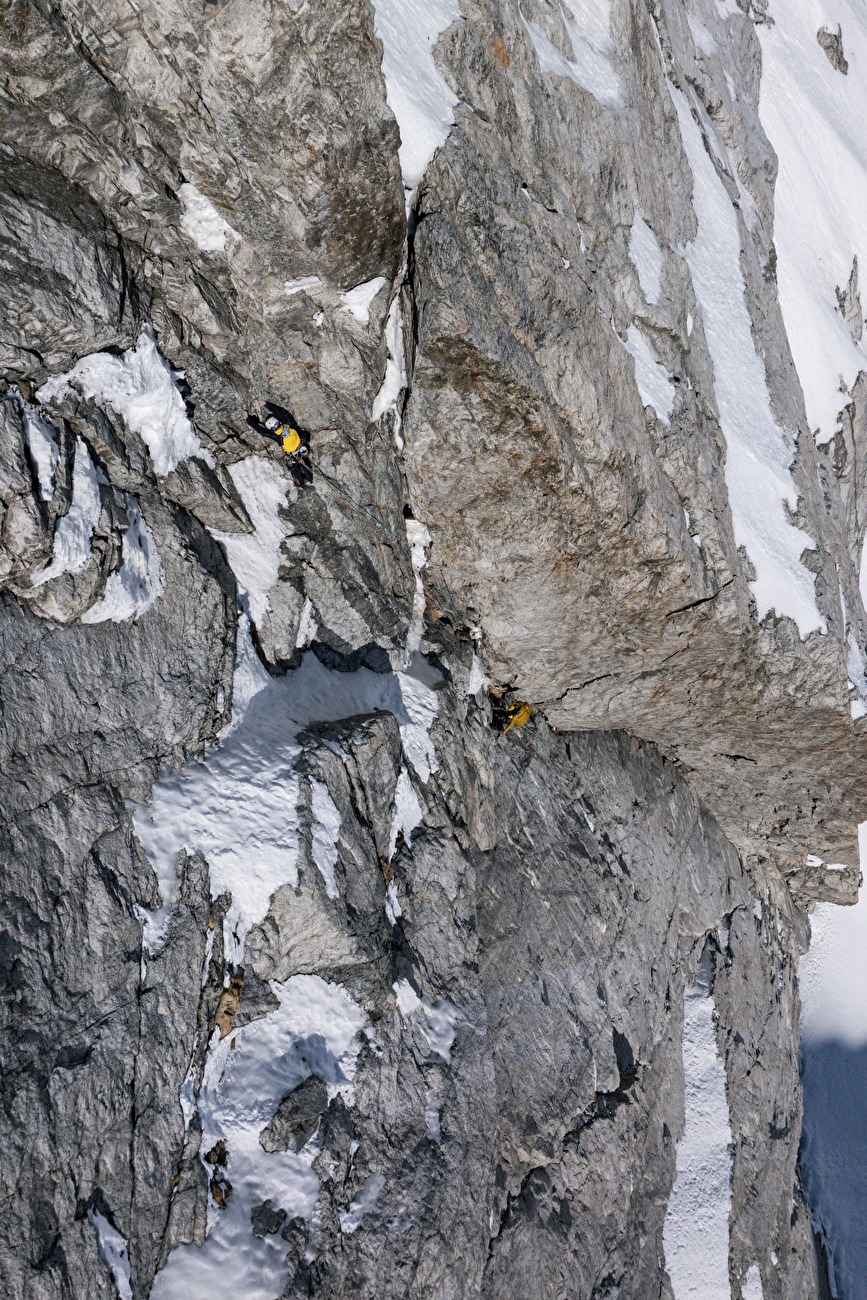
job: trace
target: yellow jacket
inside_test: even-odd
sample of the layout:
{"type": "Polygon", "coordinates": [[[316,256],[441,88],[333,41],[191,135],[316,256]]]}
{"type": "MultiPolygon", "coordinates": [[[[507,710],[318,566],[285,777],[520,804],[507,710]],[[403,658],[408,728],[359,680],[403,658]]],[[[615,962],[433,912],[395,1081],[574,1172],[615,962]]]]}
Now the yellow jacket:
{"type": "Polygon", "coordinates": [[[297,431],[293,428],[282,425],[274,432],[282,439],[282,448],[286,454],[291,454],[297,451],[301,444],[301,440],[297,431]]]}

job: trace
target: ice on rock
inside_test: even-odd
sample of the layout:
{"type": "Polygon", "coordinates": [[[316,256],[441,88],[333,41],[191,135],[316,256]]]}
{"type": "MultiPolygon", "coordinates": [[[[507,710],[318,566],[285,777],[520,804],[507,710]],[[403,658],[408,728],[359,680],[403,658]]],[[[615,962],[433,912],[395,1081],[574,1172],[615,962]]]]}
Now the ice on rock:
{"type": "Polygon", "coordinates": [[[96,469],[87,446],[81,438],[77,437],[74,457],[71,504],[67,513],[58,520],[55,529],[51,564],[32,579],[32,586],[37,587],[65,573],[76,574],[85,568],[91,555],[91,546],[93,534],[99,522],[101,511],[101,497],[96,469]]]}
{"type": "Polygon", "coordinates": [[[385,1176],[379,1173],[374,1173],[367,1178],[359,1194],[352,1202],[348,1210],[340,1213],[341,1232],[348,1235],[356,1231],[360,1225],[363,1217],[375,1208],[381,1191],[385,1183],[385,1176]]]}
{"type": "Polygon", "coordinates": [[[261,623],[270,608],[269,593],[278,580],[281,543],[292,529],[281,517],[281,511],[285,506],[289,483],[272,463],[262,458],[251,456],[231,466],[229,471],[254,528],[253,534],[231,533],[212,530],[212,534],[225,550],[253,623],[261,623]]]}
{"type": "Polygon", "coordinates": [[[127,1240],[108,1220],[101,1212],[92,1207],[87,1212],[88,1221],[93,1225],[96,1232],[100,1254],[110,1273],[118,1300],[132,1300],[131,1273],[127,1240]]]}
{"type": "Polygon", "coordinates": [[[326,786],[321,782],[311,779],[311,791],[313,822],[312,843],[312,854],[314,861],[324,880],[328,897],[334,899],[340,897],[334,869],[338,859],[338,848],[341,819],[340,814],[326,786]]]}
{"type": "Polygon", "coordinates": [[[144,518],[136,498],[124,492],[125,507],[129,523],[122,542],[122,559],[120,568],[109,576],[102,598],[80,617],[83,624],[95,624],[107,621],[119,622],[138,619],[153,606],[165,590],[165,574],[153,535],[144,518]]]}
{"type": "Polygon", "coordinates": [[[36,407],[22,402],[24,432],[29,452],[37,472],[40,496],[43,501],[51,500],[54,492],[54,478],[59,460],[58,436],[47,416],[36,407]]]}

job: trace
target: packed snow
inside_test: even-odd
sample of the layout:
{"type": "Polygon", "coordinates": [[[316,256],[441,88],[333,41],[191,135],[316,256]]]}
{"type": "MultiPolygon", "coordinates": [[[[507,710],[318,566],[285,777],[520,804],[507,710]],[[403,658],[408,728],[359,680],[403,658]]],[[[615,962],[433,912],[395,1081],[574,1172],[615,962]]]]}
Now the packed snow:
{"type": "Polygon", "coordinates": [[[22,402],[23,420],[24,430],[29,452],[37,473],[40,498],[44,501],[50,500],[54,493],[54,479],[59,459],[58,434],[45,415],[37,407],[22,402]]]}
{"type": "Polygon", "coordinates": [[[634,363],[636,383],[643,405],[651,407],[664,425],[669,426],[675,398],[675,392],[672,377],[664,366],[655,360],[649,344],[640,329],[633,324],[629,328],[623,346],[632,358],[634,363]]]}
{"type": "Polygon", "coordinates": [[[85,568],[91,556],[92,536],[99,522],[101,511],[101,497],[97,472],[86,443],[77,436],[74,455],[71,504],[68,512],[58,520],[54,532],[52,560],[44,570],[33,578],[32,585],[37,587],[65,573],[76,574],[85,568]]]}
{"type": "Polygon", "coordinates": [[[695,983],[686,993],[684,1003],[683,1054],[685,1093],[685,1129],[677,1147],[675,1180],[664,1221],[663,1240],[666,1266],[676,1300],[731,1300],[728,1268],[731,1195],[731,1132],[726,1087],[725,1065],[718,1055],[713,998],[710,991],[711,965],[707,955],[700,963],[695,983]]]}
{"type": "Polygon", "coordinates": [[[437,149],[444,143],[454,123],[454,109],[459,101],[436,67],[432,51],[440,35],[462,17],[458,0],[374,0],[374,29],[383,46],[383,67],[387,101],[397,121],[401,139],[399,154],[408,208],[427,167],[437,149]]]}
{"type": "Polygon", "coordinates": [[[260,624],[270,608],[269,593],[278,580],[281,543],[292,530],[279,514],[285,506],[289,482],[269,460],[251,456],[231,466],[229,471],[255,530],[253,534],[229,533],[212,530],[213,537],[222,544],[241,591],[245,611],[255,624],[260,624]]]}
{"type": "Polygon", "coordinates": [[[227,241],[240,241],[240,236],[220,214],[212,202],[191,183],[187,182],[180,186],[178,193],[183,207],[180,225],[201,251],[212,253],[225,251],[227,241]]]}
{"type": "Polygon", "coordinates": [[[335,867],[339,856],[338,848],[341,819],[340,814],[325,784],[312,778],[311,783],[311,795],[313,820],[312,843],[312,854],[314,861],[324,880],[328,897],[334,899],[340,896],[335,874],[335,867]]]}
{"type": "MultiPolygon", "coordinates": [[[[203,1158],[221,1140],[229,1152],[224,1174],[232,1189],[222,1209],[211,1200],[208,1215],[208,1234],[203,1246],[177,1246],[154,1281],[150,1300],[211,1300],[218,1295],[233,1295],[248,1300],[274,1300],[286,1282],[286,1244],[278,1232],[259,1237],[251,1233],[251,1211],[268,1199],[289,1218],[313,1216],[319,1196],[319,1178],[311,1167],[320,1145],[316,1134],[299,1153],[264,1151],[258,1137],[273,1117],[283,1097],[313,1074],[325,1081],[330,1098],[340,1094],[350,1106],[354,1099],[352,1082],[366,1016],[343,989],[314,975],[300,975],[270,985],[280,1002],[278,1010],[237,1029],[221,1041],[215,1029],[206,1061],[197,1107],[202,1128],[201,1151],[203,1158]]],[[[213,1166],[203,1161],[206,1171],[214,1173],[213,1166]]]]}
{"type": "Polygon", "coordinates": [[[863,275],[867,268],[867,134],[867,10],[861,0],[804,0],[799,5],[775,0],[770,7],[771,22],[756,27],[763,51],[759,109],[761,122],[777,155],[778,169],[774,195],[774,237],[780,305],[795,364],[803,390],[808,421],[821,443],[832,438],[858,372],[867,367],[864,339],[856,339],[838,308],[837,289],[845,290],[856,255],[863,275]],[[846,77],[834,69],[816,39],[822,24],[834,30],[840,23],[849,71],[846,77]]]}
{"type": "Polygon", "coordinates": [[[530,35],[542,72],[567,77],[603,104],[615,106],[623,101],[623,85],[612,65],[613,45],[610,32],[610,0],[559,0],[560,16],[569,37],[573,58],[568,60],[538,24],[521,15],[525,26],[530,35]]]}
{"type": "Polygon", "coordinates": [[[693,202],[699,230],[694,241],[682,250],[690,269],[714,369],[714,385],[722,430],[727,444],[725,473],[736,543],[744,546],[758,576],[750,585],[761,619],[771,610],[794,619],[803,638],[812,632],[828,630],[817,607],[814,576],[800,561],[803,551],[814,548],[814,541],[786,518],[785,506],[796,509],[798,496],[791,473],[795,439],[778,428],[771,410],[764,366],[756,352],[740,263],[741,243],[735,210],[705,148],[701,132],[681,91],[670,85],[679,120],[683,145],[693,173],[693,202]]]}
{"type": "Polygon", "coordinates": [[[379,276],[341,294],[341,309],[349,312],[359,324],[368,325],[370,308],[374,299],[387,282],[385,277],[379,276]]]}
{"type": "Polygon", "coordinates": [[[640,213],[636,212],[630,236],[629,249],[630,258],[636,269],[643,294],[648,304],[655,305],[660,302],[662,294],[662,275],[664,264],[663,252],[652,230],[640,213]]]}
{"type": "Polygon", "coordinates": [[[153,331],[147,326],[141,333],[135,346],[119,357],[106,352],[95,353],[80,359],[68,373],[48,379],[36,394],[42,403],[62,399],[72,387],[79,389],[84,396],[102,406],[107,405],[123,417],[130,429],[139,434],[148,448],[155,474],[164,477],[170,473],[185,459],[196,456],[213,465],[213,458],[202,448],[187,414],[177,383],[182,376],[171,368],[159,351],[153,331]]]}
{"type": "MultiPolygon", "coordinates": [[[[397,719],[406,753],[422,780],[427,780],[436,761],[428,731],[438,711],[435,692],[408,674],[378,674],[362,667],[352,674],[327,669],[308,651],[297,670],[275,679],[264,671],[249,643],[249,631],[241,630],[233,705],[233,721],[205,762],[191,762],[179,771],[166,771],[154,787],[150,805],[134,807],[134,829],[158,877],[163,904],[156,912],[143,914],[145,943],[151,952],[157,952],[165,941],[175,887],[177,857],[182,850],[203,852],[209,863],[213,897],[230,891],[233,900],[223,926],[228,961],[240,963],[246,934],[265,917],[273,893],[283,885],[296,885],[299,836],[298,732],[313,722],[335,721],[366,712],[390,711],[397,719]]],[[[333,825],[336,810],[325,819],[333,825]]]]}
{"type": "Polygon", "coordinates": [[[760,1271],[757,1265],[753,1264],[748,1271],[742,1291],[742,1300],[764,1300],[760,1271]]]}
{"type": "Polygon", "coordinates": [[[118,1300],[132,1300],[131,1275],[127,1240],[108,1220],[102,1213],[91,1207],[87,1213],[88,1220],[95,1229],[100,1254],[109,1271],[114,1285],[118,1300]]]}
{"type": "Polygon", "coordinates": [[[81,623],[94,624],[106,621],[120,622],[138,619],[153,606],[165,590],[165,574],[153,535],[144,518],[137,499],[129,493],[123,493],[129,526],[123,536],[121,566],[108,577],[103,597],[81,616],[81,623]]]}
{"type": "Polygon", "coordinates": [[[422,821],[422,810],[407,768],[403,764],[398,779],[394,799],[394,805],[390,835],[388,857],[390,861],[394,855],[399,835],[403,837],[405,843],[409,846],[412,833],[422,821]]]}

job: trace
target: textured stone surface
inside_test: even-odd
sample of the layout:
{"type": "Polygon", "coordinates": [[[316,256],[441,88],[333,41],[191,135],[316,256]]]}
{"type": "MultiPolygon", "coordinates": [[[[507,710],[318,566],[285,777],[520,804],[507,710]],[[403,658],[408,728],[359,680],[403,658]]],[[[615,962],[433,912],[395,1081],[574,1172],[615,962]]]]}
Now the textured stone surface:
{"type": "MultiPolygon", "coordinates": [[[[615,0],[610,31],[620,108],[541,68],[525,20],[541,24],[566,57],[564,15],[539,0],[466,0],[435,60],[459,100],[455,125],[421,185],[407,233],[397,145],[370,8],[360,0],[270,6],[256,0],[16,3],[2,24],[0,227],[0,755],[3,863],[0,1278],[13,1300],[115,1296],[89,1211],[100,1213],[128,1240],[133,1300],[143,1300],[178,1246],[221,1232],[211,1179],[218,1166],[202,1148],[199,1106],[214,1028],[226,1038],[275,1014],[283,981],[309,974],[343,987],[368,1019],[351,1097],[311,1074],[261,1123],[261,1148],[278,1156],[308,1138],[321,1199],[311,1222],[264,1193],[251,1208],[250,1240],[286,1248],[283,1297],[671,1298],[661,1234],[683,1125],[682,1005],[701,952],[709,953],[734,1142],[730,1266],[733,1297],[758,1264],[766,1300],[814,1300],[822,1285],[795,1165],[799,1136],[797,958],[807,942],[806,903],[854,896],[854,829],[864,807],[863,723],[851,723],[839,592],[863,647],[858,568],[865,529],[863,375],[834,442],[815,450],[778,309],[772,240],[774,159],[757,119],[760,63],[752,18],[705,2],[615,0]],[[157,879],[132,829],[133,806],[147,803],[160,769],[207,761],[232,711],[240,603],[231,545],[255,544],[258,513],[230,471],[253,453],[268,463],[281,498],[268,543],[275,572],[253,639],[266,670],[279,678],[309,646],[332,669],[401,669],[412,623],[436,689],[435,771],[420,774],[404,717],[362,706],[297,736],[298,883],[281,885],[232,970],[223,949],[228,895],[212,898],[208,857],[186,846],[164,947],[148,954],[141,917],[160,903],[157,879]],[[711,360],[683,249],[695,235],[690,176],[667,83],[686,93],[738,213],[746,301],[777,420],[797,433],[798,522],[817,544],[807,557],[828,631],[802,640],[790,618],[757,620],[748,558],[735,546],[711,360]],[[206,452],[162,476],[123,415],[72,390],[49,407],[56,466],[46,493],[23,419],[41,384],[93,351],[129,349],[147,323],[181,381],[186,410],[206,452]],[[146,612],[126,621],[82,622],[117,574],[137,509],[155,540],[165,584],[146,612]],[[262,396],[292,406],[327,477],[301,495],[243,417],[262,396]],[[34,587],[71,506],[76,439],[99,470],[99,511],[84,566],[34,587]],[[642,404],[623,338],[637,320],[677,384],[670,424],[642,404]],[[537,706],[532,727],[495,737],[473,655],[537,706]],[[639,209],[664,247],[663,294],[647,302],[627,248],[639,209]],[[409,369],[406,392],[372,421],[389,354],[385,320],[398,303],[409,369]],[[331,889],[316,854],[314,797],[325,786],[340,818],[331,889]],[[433,538],[419,593],[404,525],[413,514],[433,538]],[[340,294],[381,276],[366,323],[347,311],[340,294]],[[410,789],[421,819],[411,835],[393,829],[396,791],[410,789]],[[194,234],[195,191],[213,206],[210,240],[194,234]],[[449,1048],[435,1046],[429,1011],[453,1026],[449,1048]],[[689,17],[712,32],[714,52],[697,48],[689,17]]],[[[856,266],[839,308],[860,329],[856,266]]]]}

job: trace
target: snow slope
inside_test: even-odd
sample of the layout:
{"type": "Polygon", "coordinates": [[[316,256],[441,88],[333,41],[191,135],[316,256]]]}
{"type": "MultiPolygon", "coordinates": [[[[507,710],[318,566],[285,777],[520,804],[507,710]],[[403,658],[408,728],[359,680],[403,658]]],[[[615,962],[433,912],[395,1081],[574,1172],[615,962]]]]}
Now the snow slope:
{"type": "Polygon", "coordinates": [[[761,618],[771,610],[794,619],[802,637],[827,627],[817,607],[814,577],[799,560],[804,550],[814,548],[813,539],[786,519],[785,505],[795,510],[798,496],[790,471],[794,452],[793,437],[778,427],[772,414],[763,363],[756,352],[740,263],[741,245],[736,213],[705,147],[702,134],[681,91],[671,86],[684,148],[693,173],[693,201],[698,227],[697,237],[683,251],[690,270],[714,367],[715,393],[727,449],[725,473],[736,543],[745,547],[758,576],[750,585],[761,618]]]}
{"type": "Polygon", "coordinates": [[[867,363],[863,340],[855,338],[837,305],[837,289],[846,289],[855,256],[863,273],[867,271],[867,134],[867,10],[861,0],[801,0],[796,4],[774,0],[769,11],[774,23],[757,26],[762,49],[760,118],[778,157],[779,170],[775,188],[775,242],[780,305],[804,396],[808,420],[820,443],[832,438],[854,380],[867,363]],[[840,24],[849,75],[835,70],[816,39],[822,25],[835,31],[840,24]]]}
{"type": "Polygon", "coordinates": [[[433,49],[440,35],[462,16],[458,0],[374,0],[375,33],[383,45],[383,73],[385,78],[387,101],[397,120],[401,138],[399,153],[408,209],[430,160],[445,140],[454,122],[454,109],[458,101],[437,68],[433,56],[433,49]]]}

